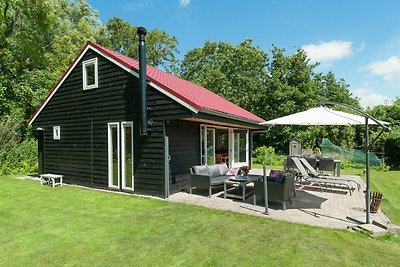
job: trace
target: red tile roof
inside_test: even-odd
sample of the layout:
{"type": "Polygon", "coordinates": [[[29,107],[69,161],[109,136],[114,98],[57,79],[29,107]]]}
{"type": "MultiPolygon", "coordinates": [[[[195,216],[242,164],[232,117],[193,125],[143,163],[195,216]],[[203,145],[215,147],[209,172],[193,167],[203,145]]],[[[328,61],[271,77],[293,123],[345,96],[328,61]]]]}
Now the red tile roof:
{"type": "MultiPolygon", "coordinates": [[[[230,116],[242,118],[250,120],[254,122],[264,122],[265,120],[238,106],[220,96],[201,86],[155,68],[151,66],[147,66],[147,76],[148,80],[179,99],[195,109],[199,111],[206,110],[221,112],[230,116]]],[[[95,43],[89,41],[81,50],[78,55],[68,68],[60,79],[47,96],[43,102],[29,120],[29,125],[33,122],[47,103],[51,98],[72,70],[81,56],[88,46],[92,47],[96,49],[115,60],[127,68],[132,69],[134,72],[139,73],[139,63],[138,61],[95,43]]]]}
{"type": "MultiPolygon", "coordinates": [[[[222,97],[201,86],[178,77],[150,66],[147,66],[147,75],[149,80],[198,110],[206,109],[213,110],[259,122],[263,122],[265,120],[236,105],[222,97]]],[[[89,41],[89,44],[116,60],[127,67],[133,69],[136,73],[139,69],[139,62],[131,58],[89,41]]]]}

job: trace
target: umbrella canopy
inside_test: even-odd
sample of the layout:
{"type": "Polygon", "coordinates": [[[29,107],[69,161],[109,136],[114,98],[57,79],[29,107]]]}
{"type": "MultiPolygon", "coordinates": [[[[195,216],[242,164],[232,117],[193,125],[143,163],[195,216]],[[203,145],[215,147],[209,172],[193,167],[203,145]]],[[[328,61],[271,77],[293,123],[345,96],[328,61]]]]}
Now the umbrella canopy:
{"type": "MultiPolygon", "coordinates": [[[[365,125],[365,117],[352,114],[344,112],[333,110],[329,108],[325,107],[318,107],[316,108],[312,108],[305,111],[296,113],[275,119],[261,123],[259,125],[365,125]]],[[[377,124],[374,120],[369,120],[369,125],[377,124]]],[[[384,124],[389,124],[389,123],[382,121],[378,121],[384,124]]]]}

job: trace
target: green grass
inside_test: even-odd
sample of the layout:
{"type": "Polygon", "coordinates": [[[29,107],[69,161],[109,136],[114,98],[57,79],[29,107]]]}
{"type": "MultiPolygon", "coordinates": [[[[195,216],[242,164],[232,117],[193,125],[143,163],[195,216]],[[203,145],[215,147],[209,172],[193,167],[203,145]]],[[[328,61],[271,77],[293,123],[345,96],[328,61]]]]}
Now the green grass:
{"type": "Polygon", "coordinates": [[[68,186],[53,188],[46,186],[41,187],[37,182],[6,177],[0,179],[0,266],[41,266],[46,265],[89,266],[94,265],[117,266],[191,266],[195,265],[208,266],[340,266],[344,265],[359,266],[397,266],[400,253],[400,244],[387,238],[379,240],[360,233],[355,233],[344,230],[327,229],[272,220],[262,217],[258,217],[132,196],[120,195],[89,190],[68,186]]]}

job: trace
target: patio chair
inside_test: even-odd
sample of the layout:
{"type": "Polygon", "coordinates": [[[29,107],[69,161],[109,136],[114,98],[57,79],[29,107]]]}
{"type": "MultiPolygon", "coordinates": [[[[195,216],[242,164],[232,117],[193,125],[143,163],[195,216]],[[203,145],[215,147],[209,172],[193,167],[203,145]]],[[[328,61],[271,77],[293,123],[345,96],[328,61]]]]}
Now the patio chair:
{"type": "Polygon", "coordinates": [[[322,191],[322,185],[325,185],[326,190],[328,185],[333,185],[337,186],[346,187],[349,191],[350,195],[352,195],[352,188],[345,182],[347,181],[340,181],[332,179],[328,177],[323,179],[318,177],[314,177],[310,176],[306,170],[298,157],[293,157],[292,159],[298,170],[299,170],[300,174],[298,174],[301,178],[308,182],[318,184],[322,191]]]}
{"type": "MultiPolygon", "coordinates": [[[[269,181],[267,178],[268,202],[278,202],[282,203],[283,210],[286,210],[286,204],[287,200],[292,205],[291,192],[295,197],[294,178],[294,174],[289,171],[288,172],[280,174],[277,180],[273,181],[269,181]]],[[[256,205],[256,198],[259,197],[265,198],[264,183],[263,179],[259,179],[261,180],[254,181],[254,205],[256,205]]]]}
{"type": "Polygon", "coordinates": [[[353,179],[339,178],[332,176],[330,176],[319,174],[318,173],[308,161],[309,160],[307,160],[303,158],[299,158],[300,161],[307,170],[308,168],[308,174],[313,177],[324,179],[329,179],[333,180],[342,181],[353,183],[355,183],[357,187],[358,191],[360,191],[361,187],[360,183],[359,183],[353,179]]]}

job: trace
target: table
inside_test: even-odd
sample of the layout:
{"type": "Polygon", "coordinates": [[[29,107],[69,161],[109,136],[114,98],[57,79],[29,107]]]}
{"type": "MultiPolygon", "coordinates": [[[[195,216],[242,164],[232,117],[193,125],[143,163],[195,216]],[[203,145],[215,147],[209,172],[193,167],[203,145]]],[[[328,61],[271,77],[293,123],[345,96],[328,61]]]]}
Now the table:
{"type": "Polygon", "coordinates": [[[63,181],[63,175],[53,174],[41,174],[40,177],[41,185],[48,184],[53,186],[54,187],[57,185],[61,185],[62,187],[63,181]]]}
{"type": "Polygon", "coordinates": [[[247,184],[251,183],[257,180],[261,176],[255,175],[242,176],[238,175],[240,176],[232,176],[228,181],[227,179],[224,183],[224,199],[226,199],[226,197],[229,197],[241,199],[245,201],[247,197],[254,193],[252,192],[254,191],[248,192],[246,194],[246,190],[247,184]],[[231,193],[228,193],[230,191],[235,189],[238,187],[242,187],[242,194],[240,195],[235,194],[231,193]],[[227,186],[228,185],[234,186],[234,188],[230,188],[228,192],[227,186]]]}

